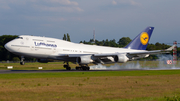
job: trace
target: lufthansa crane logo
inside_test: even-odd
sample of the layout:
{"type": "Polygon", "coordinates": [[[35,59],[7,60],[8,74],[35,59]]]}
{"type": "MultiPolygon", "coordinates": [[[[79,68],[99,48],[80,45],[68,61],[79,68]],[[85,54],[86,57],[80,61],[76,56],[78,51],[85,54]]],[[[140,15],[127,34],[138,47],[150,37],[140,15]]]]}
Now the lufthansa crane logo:
{"type": "Polygon", "coordinates": [[[147,44],[149,40],[149,36],[147,32],[142,32],[140,36],[140,40],[143,45],[147,45],[147,44]]]}

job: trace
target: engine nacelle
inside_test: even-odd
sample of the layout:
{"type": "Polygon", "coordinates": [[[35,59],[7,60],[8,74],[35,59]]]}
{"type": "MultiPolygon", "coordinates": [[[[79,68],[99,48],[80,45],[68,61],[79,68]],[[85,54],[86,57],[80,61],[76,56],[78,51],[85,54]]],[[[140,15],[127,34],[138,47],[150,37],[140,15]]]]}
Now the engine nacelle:
{"type": "Polygon", "coordinates": [[[128,61],[130,59],[124,54],[119,54],[115,56],[114,59],[115,62],[124,63],[128,61]]]}
{"type": "Polygon", "coordinates": [[[88,64],[93,62],[92,58],[91,60],[91,55],[86,55],[84,56],[78,57],[76,60],[78,64],[88,64]]]}

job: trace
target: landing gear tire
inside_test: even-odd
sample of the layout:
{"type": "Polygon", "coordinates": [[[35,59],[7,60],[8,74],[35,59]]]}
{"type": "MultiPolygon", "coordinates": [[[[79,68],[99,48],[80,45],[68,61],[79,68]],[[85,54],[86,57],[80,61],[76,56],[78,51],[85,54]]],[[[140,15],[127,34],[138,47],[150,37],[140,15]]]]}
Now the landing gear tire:
{"type": "Polygon", "coordinates": [[[21,56],[21,58],[20,65],[24,65],[25,64],[24,59],[25,59],[24,56],[21,56]]]}
{"type": "Polygon", "coordinates": [[[89,70],[91,68],[89,67],[84,66],[83,68],[82,66],[83,70],[89,70]]]}
{"type": "Polygon", "coordinates": [[[81,67],[76,67],[76,70],[82,70],[87,71],[85,70],[90,70],[90,67],[86,66],[79,66],[81,67]]]}
{"type": "Polygon", "coordinates": [[[86,70],[87,67],[83,66],[82,69],[82,70],[86,70]]]}
{"type": "Polygon", "coordinates": [[[66,70],[71,70],[71,66],[70,68],[69,64],[65,65],[64,64],[64,68],[66,68],[66,70]]]}
{"type": "Polygon", "coordinates": [[[26,63],[23,61],[21,61],[20,64],[23,65],[26,63]]]}
{"type": "Polygon", "coordinates": [[[90,67],[87,67],[86,70],[90,70],[90,67]]]}
{"type": "Polygon", "coordinates": [[[67,67],[66,70],[71,70],[71,67],[67,67]]]}
{"type": "Polygon", "coordinates": [[[80,67],[76,67],[76,70],[80,70],[80,67]]]}

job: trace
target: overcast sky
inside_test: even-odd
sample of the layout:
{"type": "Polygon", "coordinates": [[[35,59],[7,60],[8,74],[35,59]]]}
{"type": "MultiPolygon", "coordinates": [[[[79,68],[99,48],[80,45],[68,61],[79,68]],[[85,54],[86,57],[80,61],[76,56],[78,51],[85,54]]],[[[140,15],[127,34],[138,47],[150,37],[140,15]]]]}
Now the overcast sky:
{"type": "Polygon", "coordinates": [[[132,39],[148,26],[152,26],[155,27],[154,31],[150,40],[150,43],[154,43],[158,42],[163,43],[168,43],[172,42],[176,40],[180,42],[180,6],[180,0],[0,0],[0,35],[28,35],[43,36],[57,38],[62,39],[65,33],[69,33],[72,42],[78,43],[84,40],[88,41],[93,38],[93,29],[95,29],[96,39],[100,41],[104,39],[108,39],[110,40],[114,39],[117,41],[123,37],[129,37],[132,39]]]}

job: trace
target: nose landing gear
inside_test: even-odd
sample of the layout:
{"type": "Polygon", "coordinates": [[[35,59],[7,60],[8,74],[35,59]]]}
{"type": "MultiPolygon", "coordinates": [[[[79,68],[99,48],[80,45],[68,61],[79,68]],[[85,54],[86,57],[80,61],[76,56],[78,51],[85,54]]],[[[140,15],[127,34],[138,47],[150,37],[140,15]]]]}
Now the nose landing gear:
{"type": "Polygon", "coordinates": [[[21,59],[20,64],[23,65],[25,64],[24,59],[25,59],[24,56],[21,56],[21,59]]]}

